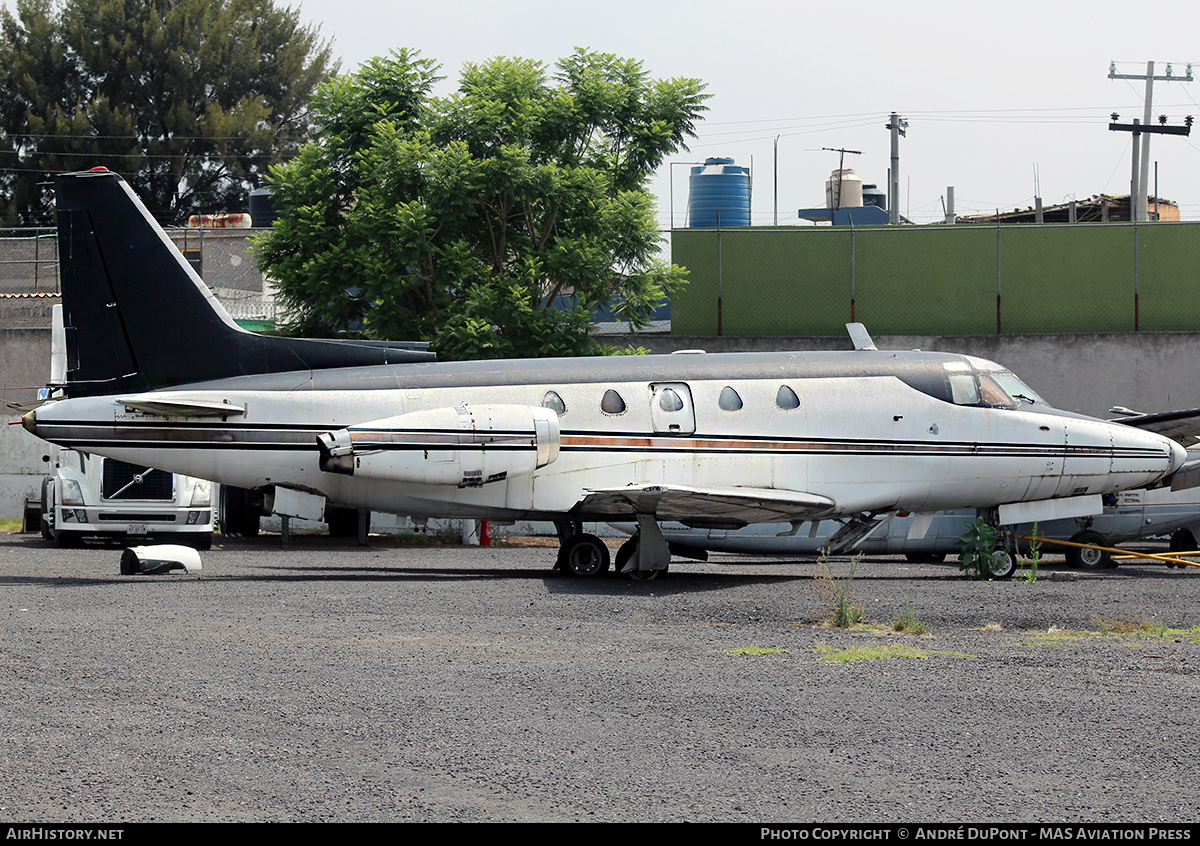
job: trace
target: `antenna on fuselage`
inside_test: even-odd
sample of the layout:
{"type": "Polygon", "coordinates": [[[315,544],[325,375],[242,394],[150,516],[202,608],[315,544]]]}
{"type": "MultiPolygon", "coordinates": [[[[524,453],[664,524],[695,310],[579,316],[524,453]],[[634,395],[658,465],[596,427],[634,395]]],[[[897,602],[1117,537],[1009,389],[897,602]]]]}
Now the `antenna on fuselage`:
{"type": "Polygon", "coordinates": [[[860,323],[847,323],[846,328],[854,345],[855,350],[878,350],[876,346],[864,325],[860,323]]]}

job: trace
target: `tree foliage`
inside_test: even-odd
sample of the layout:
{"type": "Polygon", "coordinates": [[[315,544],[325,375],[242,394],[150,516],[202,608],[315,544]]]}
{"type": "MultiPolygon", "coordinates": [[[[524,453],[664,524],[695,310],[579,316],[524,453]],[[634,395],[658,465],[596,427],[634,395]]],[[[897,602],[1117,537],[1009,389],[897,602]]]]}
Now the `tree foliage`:
{"type": "Polygon", "coordinates": [[[294,9],[277,7],[271,0],[16,0],[14,14],[6,8],[0,14],[0,118],[4,134],[0,154],[8,203],[7,222],[46,222],[51,198],[39,186],[47,174],[104,165],[122,174],[160,220],[173,224],[190,213],[244,209],[249,189],[261,183],[269,166],[294,154],[308,137],[307,105],[317,85],[331,73],[330,49],[314,28],[302,26],[294,9]]]}
{"type": "Polygon", "coordinates": [[[703,83],[694,79],[651,80],[640,62],[580,49],[557,63],[553,74],[539,61],[503,57],[464,66],[456,93],[433,97],[439,66],[415,51],[399,50],[321,85],[313,99],[315,138],[294,160],[272,169],[270,181],[284,215],[256,246],[260,267],[272,277],[300,335],[332,335],[353,332],[381,339],[427,338],[443,357],[462,359],[591,353],[599,349],[588,333],[591,311],[603,307],[641,326],[667,293],[683,282],[684,271],[661,260],[649,177],[665,156],[683,147],[704,107],[703,83]]]}

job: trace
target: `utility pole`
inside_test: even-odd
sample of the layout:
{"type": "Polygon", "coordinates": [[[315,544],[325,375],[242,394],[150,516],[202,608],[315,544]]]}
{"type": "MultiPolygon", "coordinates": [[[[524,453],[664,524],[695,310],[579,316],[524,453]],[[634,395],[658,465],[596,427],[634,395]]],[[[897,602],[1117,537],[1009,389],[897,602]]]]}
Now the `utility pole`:
{"type": "Polygon", "coordinates": [[[900,220],[899,205],[899,138],[906,135],[907,121],[901,118],[896,112],[890,114],[889,121],[886,125],[891,134],[891,164],[889,176],[888,204],[889,224],[899,224],[900,220]]]}
{"type": "Polygon", "coordinates": [[[778,149],[779,135],[776,135],[773,146],[774,152],[773,168],[774,188],[773,217],[773,225],[778,227],[778,149]]]}
{"type": "Polygon", "coordinates": [[[1181,77],[1173,74],[1172,64],[1167,63],[1165,76],[1154,76],[1155,63],[1148,60],[1145,75],[1117,73],[1115,61],[1110,63],[1109,78],[1130,80],[1145,79],[1144,115],[1140,127],[1135,120],[1133,125],[1121,125],[1116,123],[1119,116],[1114,113],[1109,128],[1115,131],[1129,131],[1134,133],[1135,178],[1131,187],[1131,219],[1136,222],[1146,222],[1148,213],[1147,193],[1149,178],[1150,146],[1149,134],[1190,134],[1191,117],[1186,120],[1186,128],[1166,127],[1166,116],[1160,117],[1160,126],[1152,126],[1153,81],[1176,81],[1193,82],[1192,63],[1187,63],[1185,75],[1181,77]],[[1147,135],[1141,140],[1139,152],[1137,143],[1141,135],[1147,135]]]}

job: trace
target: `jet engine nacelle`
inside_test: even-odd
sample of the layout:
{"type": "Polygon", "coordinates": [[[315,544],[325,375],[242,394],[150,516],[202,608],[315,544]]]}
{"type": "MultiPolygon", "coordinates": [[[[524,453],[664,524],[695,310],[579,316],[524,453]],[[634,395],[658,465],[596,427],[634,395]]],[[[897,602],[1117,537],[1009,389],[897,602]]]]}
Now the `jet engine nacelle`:
{"type": "Polygon", "coordinates": [[[557,415],[551,409],[520,405],[465,405],[424,410],[370,422],[318,435],[321,471],[418,484],[476,487],[514,475],[529,474],[557,459],[561,434],[557,415]]]}

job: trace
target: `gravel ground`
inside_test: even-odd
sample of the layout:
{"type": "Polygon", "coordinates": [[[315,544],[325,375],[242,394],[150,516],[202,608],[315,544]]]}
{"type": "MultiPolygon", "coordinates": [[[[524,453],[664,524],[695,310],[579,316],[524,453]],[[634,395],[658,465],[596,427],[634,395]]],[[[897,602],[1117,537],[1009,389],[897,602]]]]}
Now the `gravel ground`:
{"type": "Polygon", "coordinates": [[[403,547],[378,539],[365,549],[322,537],[302,537],[285,550],[277,537],[220,542],[195,575],[121,577],[118,548],[53,549],[32,535],[0,535],[0,698],[5,716],[0,745],[0,819],[46,822],[225,821],[1179,821],[1197,819],[1200,634],[1173,632],[1120,637],[1083,633],[1106,624],[1145,620],[1184,630],[1200,624],[1200,573],[1147,563],[1081,574],[1045,564],[1036,583],[965,581],[954,568],[878,557],[861,562],[852,595],[876,630],[830,630],[812,562],[722,557],[713,563],[677,562],[667,578],[644,584],[613,576],[586,581],[552,574],[548,548],[403,547]],[[884,660],[831,661],[838,650],[904,646],[913,654],[884,660]],[[924,635],[895,634],[889,625],[908,610],[931,629],[924,635]]]}

